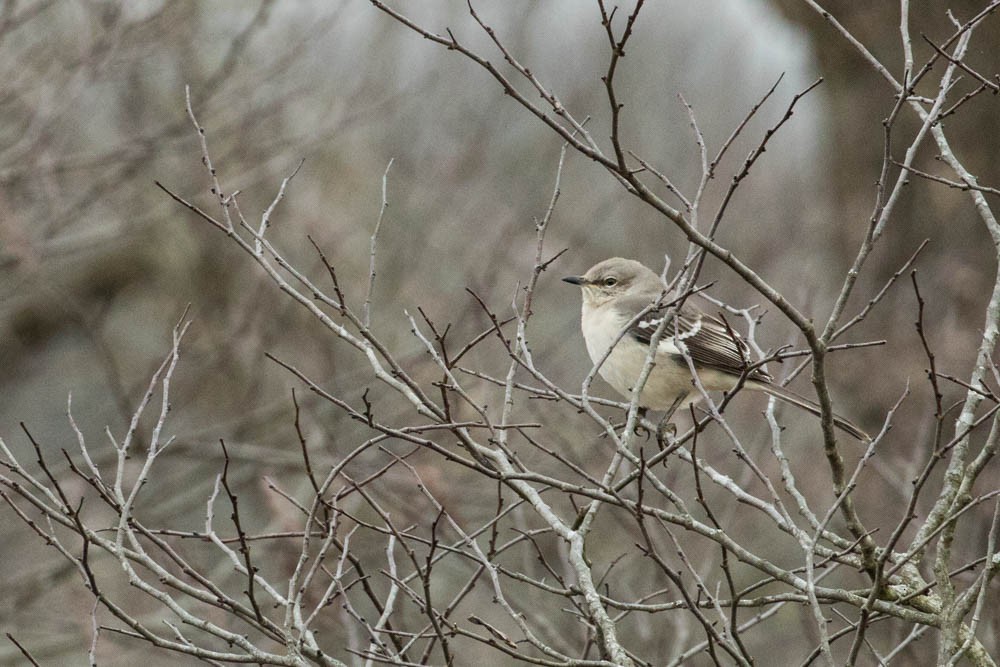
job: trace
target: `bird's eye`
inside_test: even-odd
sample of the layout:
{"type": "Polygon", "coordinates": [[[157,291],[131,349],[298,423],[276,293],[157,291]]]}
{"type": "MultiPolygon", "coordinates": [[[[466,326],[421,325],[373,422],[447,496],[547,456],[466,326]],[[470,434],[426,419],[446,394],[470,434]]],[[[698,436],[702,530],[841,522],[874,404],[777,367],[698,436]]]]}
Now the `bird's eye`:
{"type": "Polygon", "coordinates": [[[612,277],[608,277],[603,280],[603,285],[606,287],[611,287],[615,286],[618,282],[617,278],[612,277]]]}

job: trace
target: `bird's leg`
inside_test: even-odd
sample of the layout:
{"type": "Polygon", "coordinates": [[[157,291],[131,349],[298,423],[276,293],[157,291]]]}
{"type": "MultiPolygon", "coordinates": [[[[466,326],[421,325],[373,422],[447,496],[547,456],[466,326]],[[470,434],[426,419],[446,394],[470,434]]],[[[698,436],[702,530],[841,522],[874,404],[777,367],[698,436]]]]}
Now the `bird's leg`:
{"type": "Polygon", "coordinates": [[[671,405],[665,413],[663,419],[665,421],[669,420],[681,405],[686,397],[687,397],[687,393],[683,393],[676,397],[671,405]]]}
{"type": "Polygon", "coordinates": [[[657,442],[661,450],[666,449],[666,445],[665,441],[668,435],[672,439],[676,436],[677,428],[675,424],[670,421],[673,415],[683,402],[687,394],[682,394],[677,396],[673,402],[659,422],[657,427],[656,434],[657,442]]]}

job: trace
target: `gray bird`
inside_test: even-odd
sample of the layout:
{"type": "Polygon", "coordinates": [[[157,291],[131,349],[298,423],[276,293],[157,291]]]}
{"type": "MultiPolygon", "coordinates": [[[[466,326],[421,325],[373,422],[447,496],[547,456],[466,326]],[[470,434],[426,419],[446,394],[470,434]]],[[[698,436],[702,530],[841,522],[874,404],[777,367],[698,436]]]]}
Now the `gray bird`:
{"type": "MultiPolygon", "coordinates": [[[[583,295],[581,326],[588,353],[595,364],[611,350],[598,372],[612,387],[628,399],[645,363],[651,339],[664,316],[671,317],[658,343],[654,366],[640,395],[639,407],[662,411],[672,411],[699,400],[701,396],[693,384],[685,353],[691,358],[704,388],[710,391],[729,391],[751,364],[748,346],[740,336],[720,319],[707,314],[692,303],[697,294],[685,300],[678,313],[669,308],[676,295],[663,295],[666,286],[657,274],[637,261],[615,257],[598,263],[581,276],[565,277],[563,281],[581,286],[583,295]],[[661,304],[631,325],[624,336],[618,337],[629,322],[659,299],[661,304]]],[[[821,409],[817,403],[777,385],[763,367],[749,371],[744,387],[765,393],[818,416],[821,409]]],[[[865,432],[843,417],[834,414],[834,425],[863,442],[871,439],[865,432]]]]}

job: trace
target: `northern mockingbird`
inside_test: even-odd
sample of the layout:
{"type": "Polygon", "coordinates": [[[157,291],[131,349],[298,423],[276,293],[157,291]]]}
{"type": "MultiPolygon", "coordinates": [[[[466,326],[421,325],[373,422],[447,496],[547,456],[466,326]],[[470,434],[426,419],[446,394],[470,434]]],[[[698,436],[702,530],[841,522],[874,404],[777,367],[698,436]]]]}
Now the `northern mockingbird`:
{"type": "MultiPolygon", "coordinates": [[[[658,342],[654,366],[641,393],[639,404],[643,408],[671,411],[700,400],[685,354],[690,357],[703,387],[710,391],[727,391],[733,389],[739,378],[751,365],[748,346],[739,335],[722,320],[705,313],[692,303],[694,295],[683,301],[678,312],[672,301],[677,295],[665,294],[666,286],[657,274],[637,261],[615,257],[598,263],[581,276],[565,277],[563,281],[581,286],[583,295],[581,328],[591,360],[596,364],[608,354],[598,373],[628,400],[645,364],[651,339],[665,316],[670,318],[658,342]],[[631,320],[658,301],[646,315],[629,325],[631,320]]],[[[819,416],[819,404],[772,383],[772,377],[761,367],[747,373],[745,388],[765,392],[785,402],[819,416]]],[[[870,440],[868,435],[845,418],[834,415],[834,425],[860,440],[870,440]]]]}

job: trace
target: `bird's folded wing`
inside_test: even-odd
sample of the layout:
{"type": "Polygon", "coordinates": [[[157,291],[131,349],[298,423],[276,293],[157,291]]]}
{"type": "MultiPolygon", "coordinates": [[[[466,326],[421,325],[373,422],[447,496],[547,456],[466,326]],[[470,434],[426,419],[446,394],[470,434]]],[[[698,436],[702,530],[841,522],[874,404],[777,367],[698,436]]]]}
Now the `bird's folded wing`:
{"type": "MultiPolygon", "coordinates": [[[[645,345],[649,344],[663,317],[670,318],[663,332],[659,346],[677,348],[682,354],[685,349],[696,365],[711,368],[739,376],[752,363],[747,344],[738,333],[720,319],[709,315],[686,303],[679,314],[672,308],[661,307],[650,312],[631,327],[628,333],[632,338],[645,345]]],[[[770,383],[771,377],[761,367],[750,373],[749,378],[770,383]]],[[[637,299],[631,312],[638,313],[649,305],[655,296],[640,305],[637,299]]]]}

